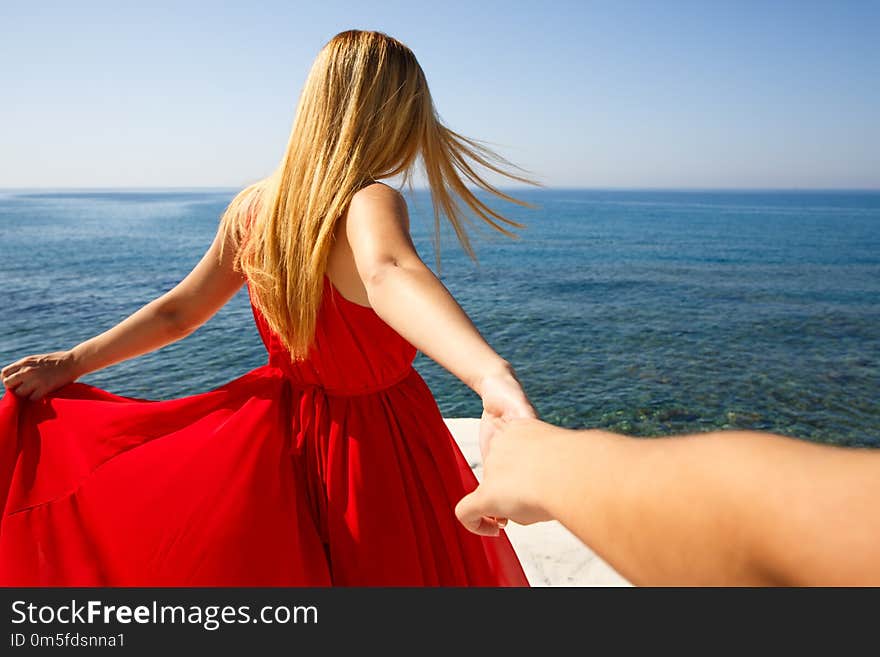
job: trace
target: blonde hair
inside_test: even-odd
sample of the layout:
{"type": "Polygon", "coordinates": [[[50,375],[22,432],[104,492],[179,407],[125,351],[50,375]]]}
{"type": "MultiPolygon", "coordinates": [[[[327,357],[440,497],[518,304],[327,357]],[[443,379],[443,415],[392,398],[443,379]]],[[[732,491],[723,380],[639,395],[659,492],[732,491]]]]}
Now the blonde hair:
{"type": "Polygon", "coordinates": [[[409,183],[415,162],[420,154],[430,189],[434,213],[435,239],[439,237],[441,214],[449,221],[467,254],[474,255],[464,224],[467,220],[461,201],[480,219],[503,234],[514,235],[509,229],[523,227],[489,207],[467,187],[466,181],[489,193],[518,205],[529,206],[492,186],[474,169],[475,164],[513,180],[535,184],[510,170],[517,168],[478,142],[448,129],[438,118],[424,74],[412,51],[399,41],[379,32],[350,30],[337,35],[323,47],[312,66],[301,95],[285,155],[273,174],[238,193],[223,214],[220,228],[224,243],[235,244],[235,267],[247,276],[253,303],[296,360],[306,356],[312,342],[323,289],[323,278],[336,224],[359,189],[377,180],[400,175],[409,183]]]}

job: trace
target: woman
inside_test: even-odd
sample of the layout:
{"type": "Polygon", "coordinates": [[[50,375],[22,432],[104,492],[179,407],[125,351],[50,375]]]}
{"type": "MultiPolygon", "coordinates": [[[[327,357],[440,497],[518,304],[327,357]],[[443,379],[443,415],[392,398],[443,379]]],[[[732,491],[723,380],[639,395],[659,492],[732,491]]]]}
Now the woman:
{"type": "Polygon", "coordinates": [[[0,583],[19,585],[527,585],[507,538],[476,537],[456,522],[454,505],[477,484],[448,432],[428,388],[411,366],[419,348],[480,394],[487,418],[529,417],[535,415],[510,366],[490,348],[440,282],[420,260],[409,237],[406,205],[399,193],[377,181],[410,172],[421,155],[437,216],[444,214],[470,252],[458,198],[480,218],[504,233],[517,224],[494,212],[467,188],[463,179],[510,201],[475,172],[472,162],[517,180],[490,151],[446,128],[438,120],[422,70],[406,45],[377,32],[349,31],[335,36],[320,52],[306,81],[285,155],[274,174],[239,193],[223,215],[216,238],[202,260],[181,283],[111,329],[64,352],[28,356],[1,370],[8,392],[0,403],[0,583]],[[269,353],[268,363],[213,391],[166,401],[125,398],[73,380],[84,374],[181,339],[209,319],[245,284],[248,288],[256,324],[269,353]]]}

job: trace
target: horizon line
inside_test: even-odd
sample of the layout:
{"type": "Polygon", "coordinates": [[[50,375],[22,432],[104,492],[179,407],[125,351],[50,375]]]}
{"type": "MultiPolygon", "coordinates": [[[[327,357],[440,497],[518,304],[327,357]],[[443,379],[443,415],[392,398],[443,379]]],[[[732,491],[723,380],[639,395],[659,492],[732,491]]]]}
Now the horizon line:
{"type": "MultiPolygon", "coordinates": [[[[876,193],[880,192],[880,186],[874,187],[700,187],[656,186],[590,186],[552,185],[526,186],[525,185],[497,187],[501,190],[556,191],[618,191],[691,192],[849,192],[876,193]]],[[[240,186],[228,185],[215,185],[123,186],[46,186],[0,187],[0,192],[99,191],[117,192],[128,191],[134,192],[145,191],[227,191],[244,189],[247,185],[240,186]]],[[[413,191],[424,192],[429,191],[428,186],[412,187],[413,191]]],[[[404,187],[405,192],[409,189],[404,187]]]]}

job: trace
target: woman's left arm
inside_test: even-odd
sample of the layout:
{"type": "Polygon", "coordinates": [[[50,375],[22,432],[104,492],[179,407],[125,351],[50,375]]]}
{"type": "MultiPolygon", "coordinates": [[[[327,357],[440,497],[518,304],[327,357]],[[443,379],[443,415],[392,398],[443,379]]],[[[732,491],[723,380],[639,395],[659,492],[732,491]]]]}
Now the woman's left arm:
{"type": "Polygon", "coordinates": [[[224,248],[222,260],[220,256],[221,237],[219,231],[211,246],[193,270],[175,287],[147,304],[110,329],[77,345],[70,350],[27,356],[3,368],[0,372],[4,385],[15,394],[35,400],[87,373],[155,350],[186,337],[213,316],[245,284],[243,275],[233,269],[234,248],[224,248]]]}
{"type": "Polygon", "coordinates": [[[458,378],[482,398],[484,410],[480,430],[481,452],[490,439],[493,426],[491,418],[535,417],[535,412],[511,366],[488,344],[467,315],[441,282],[420,258],[410,235],[408,213],[404,196],[383,184],[374,184],[356,193],[344,220],[344,232],[371,305],[384,321],[414,346],[458,378]]]}

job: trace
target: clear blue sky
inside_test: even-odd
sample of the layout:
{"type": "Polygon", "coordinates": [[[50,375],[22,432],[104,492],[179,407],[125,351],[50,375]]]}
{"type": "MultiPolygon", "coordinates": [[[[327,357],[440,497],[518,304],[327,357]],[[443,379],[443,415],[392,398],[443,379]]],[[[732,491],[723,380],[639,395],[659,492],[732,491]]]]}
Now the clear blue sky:
{"type": "Polygon", "coordinates": [[[549,186],[719,188],[880,188],[880,2],[512,2],[163,2],[86,2],[2,2],[0,13],[0,187],[239,186],[265,175],[277,164],[287,139],[297,98],[311,61],[324,42],[344,28],[380,29],[410,44],[425,70],[441,115],[453,129],[490,142],[549,186]]]}

